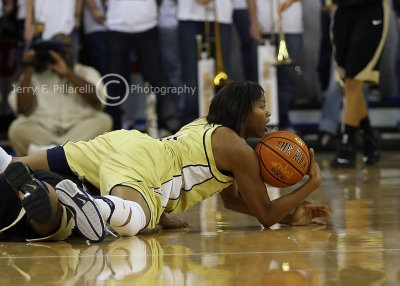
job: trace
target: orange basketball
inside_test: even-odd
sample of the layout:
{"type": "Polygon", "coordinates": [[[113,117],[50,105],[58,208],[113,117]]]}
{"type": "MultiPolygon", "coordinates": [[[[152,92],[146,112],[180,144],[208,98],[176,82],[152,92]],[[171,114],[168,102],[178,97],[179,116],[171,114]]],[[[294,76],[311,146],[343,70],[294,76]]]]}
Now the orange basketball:
{"type": "Polygon", "coordinates": [[[259,161],[261,176],[266,183],[275,187],[287,187],[295,184],[301,180],[308,171],[310,163],[310,156],[308,148],[302,139],[295,134],[284,131],[279,131],[268,134],[260,141],[255,148],[259,161]]]}

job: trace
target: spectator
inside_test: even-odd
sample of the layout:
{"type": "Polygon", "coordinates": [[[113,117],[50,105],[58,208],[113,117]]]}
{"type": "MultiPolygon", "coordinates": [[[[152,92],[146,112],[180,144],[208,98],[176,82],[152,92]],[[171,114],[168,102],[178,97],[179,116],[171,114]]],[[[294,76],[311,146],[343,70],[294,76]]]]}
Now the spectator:
{"type": "MultiPolygon", "coordinates": [[[[59,34],[52,39],[53,50],[59,47],[58,52],[52,51],[47,53],[48,64],[43,66],[38,64],[38,60],[44,61],[41,49],[27,51],[24,56],[25,70],[17,84],[13,85],[13,90],[9,95],[9,104],[16,114],[21,115],[10,125],[8,133],[10,142],[17,154],[22,156],[28,154],[29,148],[33,152],[42,149],[51,144],[59,145],[67,141],[88,140],[111,129],[112,122],[109,116],[100,111],[102,105],[96,93],[96,85],[100,78],[98,72],[92,68],[73,62],[72,40],[67,36],[59,34]]],[[[99,96],[104,97],[101,84],[98,92],[99,96]]]]}
{"type": "MultiPolygon", "coordinates": [[[[157,5],[156,0],[136,1],[127,1],[109,0],[108,3],[105,24],[108,30],[107,35],[107,66],[109,74],[115,74],[129,83],[131,72],[130,53],[133,51],[137,57],[139,72],[142,74],[144,81],[149,82],[151,86],[160,90],[168,86],[168,82],[161,68],[161,61],[160,42],[158,28],[157,5]]],[[[157,93],[157,104],[158,126],[173,132],[180,128],[179,124],[174,113],[170,108],[172,99],[169,93],[165,94],[157,93]]],[[[120,129],[122,112],[120,105],[121,98],[127,93],[126,84],[109,84],[109,102],[105,110],[113,117],[114,123],[113,129],[120,129]]]]}
{"type": "MultiPolygon", "coordinates": [[[[379,83],[379,63],[387,35],[389,24],[390,8],[386,0],[373,0],[369,1],[359,0],[352,1],[334,0],[333,3],[337,5],[333,18],[332,31],[336,65],[337,76],[344,86],[344,130],[341,135],[341,142],[337,154],[331,163],[331,167],[354,167],[356,162],[357,146],[357,134],[360,128],[363,132],[363,162],[369,165],[374,164],[380,159],[379,140],[371,126],[368,114],[366,101],[363,92],[363,83],[379,83]]],[[[297,0],[287,0],[279,6],[281,12],[297,0]]]]}
{"type": "Polygon", "coordinates": [[[319,137],[318,138],[318,148],[322,150],[336,149],[337,143],[338,134],[340,129],[342,110],[343,94],[343,90],[339,83],[335,80],[334,75],[334,70],[332,65],[329,83],[327,88],[324,94],[324,100],[321,109],[321,115],[320,120],[318,126],[319,137]]]}
{"type": "Polygon", "coordinates": [[[319,79],[320,86],[322,91],[326,91],[328,88],[330,80],[330,76],[332,61],[331,62],[332,56],[332,47],[330,43],[330,16],[331,12],[327,2],[332,2],[328,0],[321,0],[321,6],[322,6],[320,14],[321,35],[319,53],[318,64],[317,68],[319,79]]]}
{"type": "Polygon", "coordinates": [[[4,0],[0,1],[0,18],[9,14],[13,11],[14,7],[14,3],[13,0],[4,0]]]}
{"type": "Polygon", "coordinates": [[[60,33],[69,35],[73,38],[74,52],[74,56],[76,61],[78,60],[79,52],[79,32],[81,17],[82,6],[83,0],[64,0],[60,1],[46,0],[26,0],[26,12],[24,36],[26,44],[29,44],[32,40],[37,32],[37,24],[44,24],[44,29],[41,36],[45,41],[60,33]]]}
{"type": "MultiPolygon", "coordinates": [[[[177,8],[176,0],[163,0],[159,8],[159,21],[158,26],[160,35],[161,49],[161,55],[163,71],[166,76],[168,81],[171,85],[176,87],[183,86],[182,75],[182,69],[180,57],[180,48],[178,42],[178,31],[177,8]]],[[[184,100],[183,95],[179,95],[174,102],[178,117],[183,110],[184,100]]]]}
{"type": "Polygon", "coordinates": [[[252,25],[258,23],[252,23],[250,18],[246,0],[234,0],[233,21],[234,24],[239,36],[242,64],[244,75],[244,79],[247,81],[258,82],[257,57],[257,42],[251,37],[250,30],[252,25]]]}
{"type": "Polygon", "coordinates": [[[398,43],[396,57],[396,69],[398,88],[398,94],[400,97],[400,0],[393,0],[393,4],[394,8],[396,11],[397,26],[398,36],[398,43]]]}
{"type": "Polygon", "coordinates": [[[21,66],[22,62],[23,55],[26,48],[24,38],[24,32],[26,13],[26,1],[24,0],[18,0],[17,3],[16,28],[17,26],[18,36],[18,55],[17,57],[18,65],[21,66]]]}
{"type": "MultiPolygon", "coordinates": [[[[296,95],[298,80],[298,76],[296,70],[297,61],[300,59],[303,39],[303,34],[302,7],[301,3],[295,3],[285,14],[281,20],[282,29],[284,34],[289,55],[294,62],[294,65],[277,65],[278,90],[279,122],[279,128],[285,130],[289,130],[293,129],[289,116],[290,103],[296,95]]],[[[279,39],[278,30],[278,15],[275,11],[271,13],[271,9],[277,9],[277,7],[274,8],[272,2],[268,0],[257,0],[254,5],[249,6],[257,10],[258,21],[261,27],[261,32],[264,38],[268,39],[272,36],[273,37],[272,42],[276,43],[278,52],[279,39]]]]}
{"type": "Polygon", "coordinates": [[[15,72],[17,68],[17,60],[15,56],[15,52],[17,48],[17,39],[18,33],[16,25],[15,16],[15,6],[13,0],[0,0],[0,115],[9,114],[9,108],[7,104],[6,96],[10,90],[10,86],[11,78],[15,72]]]}
{"type": "Polygon", "coordinates": [[[86,52],[89,65],[93,67],[100,72],[101,76],[106,74],[106,59],[107,55],[106,48],[106,27],[104,23],[105,19],[105,10],[101,0],[85,0],[84,12],[83,16],[84,28],[84,35],[86,52]]]}
{"type": "MultiPolygon", "coordinates": [[[[231,32],[233,8],[232,1],[228,0],[204,0],[200,1],[196,0],[178,1],[179,38],[179,44],[181,53],[183,82],[190,87],[198,87],[197,63],[198,59],[196,36],[198,34],[202,35],[205,40],[205,21],[210,22],[210,37],[214,39],[214,22],[218,23],[220,30],[222,59],[224,67],[228,75],[230,70],[231,32]],[[217,18],[215,21],[214,12],[214,4],[216,9],[217,18]]],[[[185,96],[185,112],[183,120],[186,123],[191,121],[198,117],[198,94],[196,89],[196,93],[185,96]]],[[[211,56],[215,58],[215,45],[211,42],[211,56]]]]}

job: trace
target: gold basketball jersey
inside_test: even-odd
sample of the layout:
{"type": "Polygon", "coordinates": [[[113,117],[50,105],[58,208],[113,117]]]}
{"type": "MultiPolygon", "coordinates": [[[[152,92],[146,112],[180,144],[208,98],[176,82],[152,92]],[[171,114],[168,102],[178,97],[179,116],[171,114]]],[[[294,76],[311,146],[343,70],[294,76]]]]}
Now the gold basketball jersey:
{"type": "MultiPolygon", "coordinates": [[[[172,172],[166,176],[164,178],[161,188],[156,191],[161,191],[164,199],[170,198],[162,202],[166,212],[176,213],[181,212],[193,205],[219,192],[231,184],[234,180],[231,176],[223,174],[217,169],[214,159],[211,143],[211,136],[213,132],[220,125],[209,125],[205,119],[199,119],[184,127],[175,135],[162,139],[162,140],[171,157],[167,160],[173,163],[170,167],[172,172]]],[[[168,166],[164,166],[166,170],[168,166]]]]}
{"type": "Polygon", "coordinates": [[[156,223],[163,211],[170,213],[179,213],[199,202],[221,191],[233,182],[233,177],[222,173],[217,169],[214,159],[211,143],[211,136],[213,132],[220,125],[209,125],[205,119],[199,119],[183,127],[177,134],[161,139],[154,139],[149,136],[138,131],[121,130],[107,133],[87,142],[67,142],[64,147],[68,163],[71,169],[83,181],[87,181],[99,188],[103,195],[109,194],[111,189],[117,185],[127,185],[137,190],[144,196],[152,211],[158,210],[152,216],[156,223]]]}

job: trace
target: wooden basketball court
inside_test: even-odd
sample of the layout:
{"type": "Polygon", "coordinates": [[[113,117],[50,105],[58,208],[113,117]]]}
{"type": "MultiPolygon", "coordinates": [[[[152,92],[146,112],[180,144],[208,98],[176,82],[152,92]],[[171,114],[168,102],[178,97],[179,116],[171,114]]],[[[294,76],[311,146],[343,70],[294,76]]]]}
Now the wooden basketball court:
{"type": "MultiPolygon", "coordinates": [[[[276,225],[270,229],[262,229],[259,223],[253,218],[225,210],[217,197],[202,203],[181,216],[191,224],[191,229],[186,231],[166,231],[129,238],[116,239],[109,235],[103,243],[89,244],[77,237],[64,242],[44,243],[0,243],[0,285],[14,286],[23,285],[183,285],[246,285],[311,286],[328,285],[364,286],[371,285],[400,285],[400,152],[384,152],[382,160],[374,167],[364,167],[360,161],[356,169],[330,169],[329,164],[332,154],[316,153],[322,172],[323,184],[309,199],[329,206],[333,214],[327,221],[327,227],[323,228],[317,226],[301,227],[291,227],[276,225]]],[[[280,196],[283,190],[269,189],[272,197],[280,196]]]]}

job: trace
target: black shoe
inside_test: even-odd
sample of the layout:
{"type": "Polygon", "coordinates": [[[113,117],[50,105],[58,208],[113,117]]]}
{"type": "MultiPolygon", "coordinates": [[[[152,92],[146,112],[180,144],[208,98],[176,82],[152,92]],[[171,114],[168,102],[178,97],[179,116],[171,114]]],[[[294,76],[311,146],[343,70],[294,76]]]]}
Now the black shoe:
{"type": "Polygon", "coordinates": [[[106,237],[106,231],[105,224],[101,215],[92,197],[86,192],[80,189],[76,184],[69,180],[62,180],[55,188],[61,204],[62,204],[72,212],[75,220],[75,225],[78,231],[88,240],[92,242],[100,242],[106,237]]]}
{"type": "Polygon", "coordinates": [[[318,143],[317,148],[322,151],[335,150],[337,147],[337,140],[336,136],[330,133],[326,132],[320,132],[319,136],[318,137],[318,143]]]}
{"type": "Polygon", "coordinates": [[[372,134],[364,136],[363,149],[363,157],[362,159],[364,163],[368,165],[372,165],[378,162],[380,158],[380,135],[378,131],[374,130],[372,134]]]}
{"type": "Polygon", "coordinates": [[[33,177],[33,172],[27,165],[21,162],[14,162],[8,166],[4,173],[7,182],[12,186],[18,197],[21,201],[21,205],[25,210],[29,218],[30,218],[41,224],[46,224],[53,218],[53,207],[49,196],[49,192],[45,184],[33,177]]]}
{"type": "Polygon", "coordinates": [[[350,144],[341,144],[339,148],[338,153],[335,158],[331,161],[331,166],[335,168],[350,168],[355,167],[356,151],[354,147],[350,144]]]}

